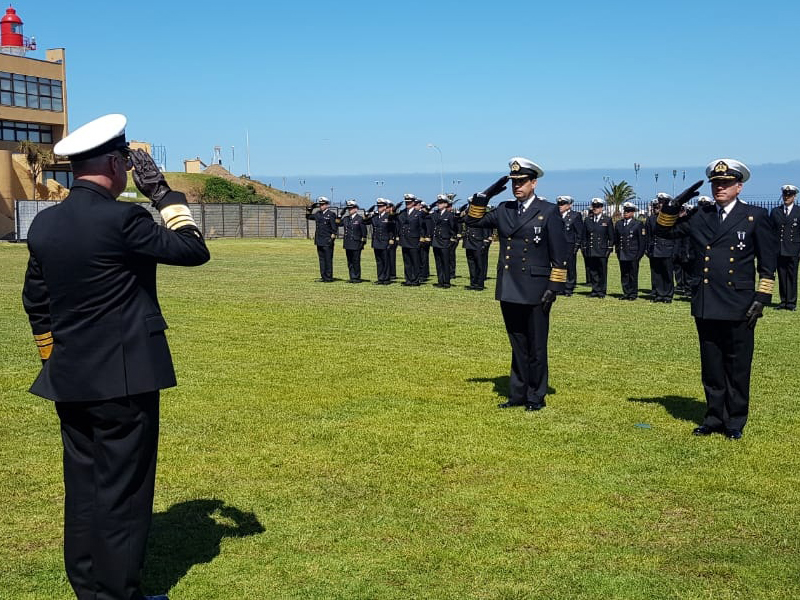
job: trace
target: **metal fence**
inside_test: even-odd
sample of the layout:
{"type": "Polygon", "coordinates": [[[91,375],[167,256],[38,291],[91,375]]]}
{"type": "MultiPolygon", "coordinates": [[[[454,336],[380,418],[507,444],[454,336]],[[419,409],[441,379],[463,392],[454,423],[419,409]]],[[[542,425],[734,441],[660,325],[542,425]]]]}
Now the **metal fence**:
{"type": "MultiPolygon", "coordinates": [[[[194,204],[189,204],[193,217],[206,238],[235,237],[288,238],[304,238],[313,236],[315,229],[315,222],[305,219],[305,208],[296,206],[288,207],[269,205],[227,204],[194,204]]],[[[15,201],[16,239],[20,241],[27,239],[28,230],[33,219],[39,212],[56,204],[51,201],[24,201],[15,201]]],[[[162,222],[159,213],[147,203],[141,203],[153,216],[156,222],[162,222]]]]}

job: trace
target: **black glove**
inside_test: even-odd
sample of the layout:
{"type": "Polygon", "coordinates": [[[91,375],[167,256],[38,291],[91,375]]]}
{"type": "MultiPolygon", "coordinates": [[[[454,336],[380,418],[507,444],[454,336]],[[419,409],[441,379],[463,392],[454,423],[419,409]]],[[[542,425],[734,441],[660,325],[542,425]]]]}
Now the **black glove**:
{"type": "Polygon", "coordinates": [[[678,215],[683,204],[695,197],[699,195],[699,188],[703,185],[704,181],[700,180],[682,192],[677,196],[665,203],[661,208],[661,212],[667,215],[678,215]]]}
{"type": "Polygon", "coordinates": [[[394,211],[398,213],[403,205],[403,201],[401,201],[394,205],[394,211]]]}
{"type": "Polygon", "coordinates": [[[503,176],[490,186],[483,191],[482,195],[489,199],[497,195],[506,189],[506,185],[509,178],[508,176],[503,176]]]}
{"type": "Polygon", "coordinates": [[[375,210],[376,206],[374,204],[368,208],[366,212],[367,214],[371,213],[375,210]]]}
{"type": "Polygon", "coordinates": [[[143,195],[150,199],[152,204],[155,208],[160,210],[159,206],[161,201],[171,190],[164,176],[158,168],[151,156],[141,149],[137,149],[130,152],[130,156],[133,166],[133,179],[136,186],[143,195]]]}
{"type": "Polygon", "coordinates": [[[752,330],[754,329],[757,323],[757,320],[763,316],[763,304],[755,299],[746,313],[747,323],[748,328],[752,330]]]}
{"type": "Polygon", "coordinates": [[[547,289],[543,294],[541,300],[542,306],[542,310],[545,315],[548,315],[551,309],[553,304],[556,300],[557,296],[553,290],[547,289]]]}

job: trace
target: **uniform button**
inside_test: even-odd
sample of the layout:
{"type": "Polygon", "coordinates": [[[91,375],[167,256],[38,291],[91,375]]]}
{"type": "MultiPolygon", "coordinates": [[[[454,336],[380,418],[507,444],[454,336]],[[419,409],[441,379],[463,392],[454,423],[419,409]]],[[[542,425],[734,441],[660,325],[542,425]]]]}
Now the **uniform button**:
{"type": "Polygon", "coordinates": [[[507,270],[509,269],[509,265],[505,265],[505,269],[507,270]]]}
{"type": "Polygon", "coordinates": [[[730,248],[731,251],[734,251],[734,247],[732,245],[730,248]]]}
{"type": "Polygon", "coordinates": [[[732,256],[729,260],[729,262],[733,263],[735,259],[732,256]]]}
{"type": "Polygon", "coordinates": [[[727,284],[729,286],[733,285],[732,284],[732,282],[728,281],[727,284]]]}
{"type": "Polygon", "coordinates": [[[704,267],[704,272],[707,272],[705,273],[709,272],[709,268],[707,266],[705,269],[704,267]]]}
{"type": "Polygon", "coordinates": [[[706,248],[708,250],[712,249],[711,248],[711,246],[707,245],[706,248]]]}
{"type": "Polygon", "coordinates": [[[523,248],[523,252],[525,253],[527,252],[527,248],[523,248]]]}
{"type": "Polygon", "coordinates": [[[705,259],[706,262],[710,261],[710,257],[706,256],[705,259]]]}
{"type": "Polygon", "coordinates": [[[511,250],[512,249],[510,245],[508,247],[507,245],[507,250],[511,250]]]}
{"type": "Polygon", "coordinates": [[[526,262],[526,258],[524,256],[522,259],[522,262],[526,262]]]}
{"type": "Polygon", "coordinates": [[[525,243],[529,243],[529,239],[527,238],[525,238],[525,243]]]}
{"type": "Polygon", "coordinates": [[[521,271],[524,272],[525,272],[525,267],[522,267],[521,271]]]}
{"type": "Polygon", "coordinates": [[[708,284],[708,279],[706,278],[702,281],[704,281],[704,284],[708,284]]]}
{"type": "Polygon", "coordinates": [[[505,256],[506,260],[510,259],[510,257],[511,256],[507,255],[505,256]]]}
{"type": "Polygon", "coordinates": [[[734,272],[733,268],[732,270],[731,268],[729,271],[729,274],[733,274],[734,272]]]}

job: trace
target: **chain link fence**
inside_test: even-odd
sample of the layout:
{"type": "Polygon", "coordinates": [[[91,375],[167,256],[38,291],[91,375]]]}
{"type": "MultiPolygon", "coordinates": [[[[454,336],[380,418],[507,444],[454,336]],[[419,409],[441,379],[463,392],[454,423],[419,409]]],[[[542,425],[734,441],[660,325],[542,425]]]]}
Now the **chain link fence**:
{"type": "MultiPolygon", "coordinates": [[[[206,238],[237,237],[270,238],[312,238],[315,230],[315,223],[305,218],[305,208],[294,206],[288,207],[269,205],[225,204],[194,204],[188,204],[194,219],[206,238]]],[[[37,201],[21,200],[15,202],[16,240],[23,241],[27,239],[28,230],[33,219],[39,212],[58,203],[50,201],[37,201]]],[[[149,211],[157,222],[162,223],[159,213],[150,204],[143,203],[139,204],[149,211]]]]}

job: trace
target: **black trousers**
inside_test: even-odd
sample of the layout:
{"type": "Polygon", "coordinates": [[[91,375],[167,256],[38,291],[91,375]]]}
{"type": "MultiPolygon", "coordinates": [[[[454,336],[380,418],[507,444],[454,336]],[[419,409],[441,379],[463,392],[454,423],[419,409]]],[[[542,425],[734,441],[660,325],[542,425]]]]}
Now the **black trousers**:
{"type": "Polygon", "coordinates": [[[449,271],[450,273],[449,278],[452,279],[456,277],[456,259],[458,243],[453,241],[449,247],[449,271]]]}
{"type": "Polygon", "coordinates": [[[350,281],[361,279],[361,257],[362,249],[345,249],[350,281]]]}
{"type": "Polygon", "coordinates": [[[674,284],[675,288],[680,290],[685,289],[688,285],[685,272],[683,268],[683,263],[674,257],[673,260],[673,268],[674,284]]]}
{"type": "Polygon", "coordinates": [[[430,243],[420,244],[420,275],[421,279],[428,279],[430,276],[430,243]]]}
{"type": "Polygon", "coordinates": [[[377,273],[377,277],[378,281],[390,281],[389,260],[389,249],[381,249],[373,248],[375,258],[377,273]]]}
{"type": "Polygon", "coordinates": [[[621,284],[623,293],[623,297],[630,298],[634,298],[638,297],[638,283],[639,261],[627,261],[619,260],[621,279],[621,284]]]}
{"type": "Polygon", "coordinates": [[[451,273],[450,260],[450,248],[440,248],[434,247],[433,250],[437,275],[437,280],[439,284],[450,284],[451,273]]]}
{"type": "Polygon", "coordinates": [[[483,271],[481,280],[483,286],[488,276],[489,252],[490,244],[486,244],[483,248],[481,252],[482,258],[482,267],[483,271]]]}
{"type": "Polygon", "coordinates": [[[325,246],[317,246],[317,250],[319,262],[320,274],[321,279],[328,281],[333,279],[333,254],[334,248],[332,244],[325,246]]]}
{"type": "Polygon", "coordinates": [[[547,347],[549,328],[549,316],[542,311],[541,305],[532,305],[501,302],[501,310],[512,350],[509,401],[514,404],[538,403],[544,400],[548,386],[548,368],[547,347]]]}
{"type": "Polygon", "coordinates": [[[780,302],[790,308],[796,307],[797,301],[797,287],[798,257],[778,256],[777,272],[779,287],[780,302]]]}
{"type": "Polygon", "coordinates": [[[420,281],[420,253],[419,248],[410,248],[402,247],[402,254],[404,266],[405,283],[418,284],[420,281]]]}
{"type": "Polygon", "coordinates": [[[469,271],[470,281],[470,286],[480,288],[484,287],[486,269],[485,260],[485,253],[483,248],[476,250],[466,249],[465,253],[469,271]]]}
{"type": "Polygon", "coordinates": [[[397,253],[397,243],[390,245],[387,252],[388,260],[388,267],[390,279],[396,278],[396,267],[397,261],[396,257],[397,253]]]}
{"type": "Polygon", "coordinates": [[[588,280],[591,286],[593,293],[605,295],[607,291],[607,267],[608,259],[605,255],[601,257],[586,257],[588,272],[588,280]]]}
{"type": "Polygon", "coordinates": [[[671,257],[662,258],[650,257],[650,265],[652,289],[652,294],[655,299],[672,299],[674,294],[674,276],[673,261],[671,257]]]}
{"type": "Polygon", "coordinates": [[[565,291],[569,293],[573,293],[577,282],[577,250],[573,250],[568,254],[567,261],[567,275],[565,287],[565,291]]]}
{"type": "Polygon", "coordinates": [[[754,342],[754,331],[748,328],[746,321],[732,321],[712,320],[695,318],[700,346],[702,381],[706,397],[707,409],[703,424],[714,428],[743,429],[748,418],[750,381],[754,342]]]}
{"type": "Polygon", "coordinates": [[[64,538],[64,560],[67,574],[78,600],[125,600],[143,598],[140,587],[146,544],[151,521],[159,429],[159,391],[98,402],[58,402],[56,408],[61,424],[65,494],[64,538]]]}
{"type": "Polygon", "coordinates": [[[585,271],[585,282],[587,286],[591,284],[589,264],[589,259],[582,250],[582,254],[585,271]]]}

